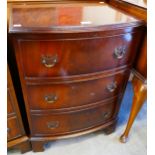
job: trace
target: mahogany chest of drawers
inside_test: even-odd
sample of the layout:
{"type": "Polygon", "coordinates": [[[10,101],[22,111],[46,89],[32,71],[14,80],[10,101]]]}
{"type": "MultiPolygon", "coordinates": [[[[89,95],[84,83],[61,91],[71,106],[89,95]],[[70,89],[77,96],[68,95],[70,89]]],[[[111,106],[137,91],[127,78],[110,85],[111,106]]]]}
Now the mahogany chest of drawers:
{"type": "Polygon", "coordinates": [[[15,5],[9,5],[9,36],[13,46],[21,82],[22,88],[31,135],[31,141],[34,152],[43,151],[43,144],[51,140],[76,136],[103,129],[106,133],[110,133],[114,130],[121,101],[129,76],[132,65],[137,54],[143,33],[143,22],[125,14],[113,8],[106,4],[92,3],[77,3],[69,4],[65,3],[54,4],[50,3],[41,5],[33,3],[25,4],[21,4],[15,5]]]}

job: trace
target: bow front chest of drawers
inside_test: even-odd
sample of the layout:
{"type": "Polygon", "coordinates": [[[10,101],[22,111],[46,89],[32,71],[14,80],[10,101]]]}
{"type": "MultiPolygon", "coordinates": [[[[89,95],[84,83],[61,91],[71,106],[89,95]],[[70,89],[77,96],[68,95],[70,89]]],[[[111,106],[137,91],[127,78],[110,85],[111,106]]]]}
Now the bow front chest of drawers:
{"type": "Polygon", "coordinates": [[[121,101],[129,76],[132,65],[137,54],[143,33],[143,22],[125,14],[113,8],[106,4],[92,3],[85,3],[39,4],[21,4],[16,5],[11,4],[8,6],[9,12],[9,37],[13,46],[22,88],[31,135],[31,142],[34,151],[43,151],[43,144],[51,140],[81,135],[103,129],[106,133],[110,133],[114,130],[121,101]]]}

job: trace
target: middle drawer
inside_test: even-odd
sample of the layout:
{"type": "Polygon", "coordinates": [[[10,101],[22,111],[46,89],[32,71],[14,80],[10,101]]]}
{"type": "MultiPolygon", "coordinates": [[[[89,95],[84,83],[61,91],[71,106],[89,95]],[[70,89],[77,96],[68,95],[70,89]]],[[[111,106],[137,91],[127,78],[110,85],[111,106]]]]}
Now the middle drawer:
{"type": "Polygon", "coordinates": [[[31,85],[27,85],[28,101],[29,101],[30,109],[34,110],[38,110],[57,109],[68,108],[80,106],[97,102],[103,100],[107,98],[113,97],[121,93],[128,79],[129,74],[129,70],[125,70],[127,71],[122,71],[114,75],[98,79],[81,82],[66,83],[60,84],[47,84],[31,85]]]}

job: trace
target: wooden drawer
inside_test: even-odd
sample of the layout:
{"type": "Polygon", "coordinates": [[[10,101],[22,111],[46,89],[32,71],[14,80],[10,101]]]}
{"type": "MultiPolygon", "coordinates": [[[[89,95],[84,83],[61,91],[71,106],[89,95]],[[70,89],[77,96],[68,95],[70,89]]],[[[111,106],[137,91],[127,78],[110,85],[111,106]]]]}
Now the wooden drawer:
{"type": "Polygon", "coordinates": [[[111,76],[110,76],[94,80],[92,80],[81,82],[58,84],[47,84],[33,85],[27,86],[28,99],[29,101],[30,109],[36,110],[51,109],[70,108],[80,106],[97,102],[117,95],[121,93],[128,79],[129,74],[129,70],[125,70],[127,71],[119,71],[121,72],[111,76]]]}
{"type": "Polygon", "coordinates": [[[83,109],[78,111],[61,113],[45,114],[47,115],[39,114],[33,114],[32,117],[32,134],[37,135],[35,136],[46,135],[54,135],[65,134],[75,132],[77,132],[81,130],[85,130],[92,127],[103,124],[106,121],[111,118],[115,107],[115,104],[113,100],[110,102],[105,104],[105,103],[97,107],[92,107],[88,109],[83,109]]]}
{"type": "Polygon", "coordinates": [[[75,40],[61,40],[45,41],[25,40],[21,40],[18,42],[20,54],[20,60],[22,64],[23,68],[24,75],[27,77],[51,77],[75,75],[92,73],[106,70],[118,67],[124,65],[131,64],[135,56],[139,40],[140,35],[137,35],[137,33],[132,34],[128,33],[126,34],[117,36],[102,38],[98,38],[75,40]]]}
{"type": "Polygon", "coordinates": [[[11,100],[13,100],[9,89],[11,88],[7,88],[7,114],[10,114],[15,113],[12,103],[13,101],[11,100]]]}
{"type": "Polygon", "coordinates": [[[10,140],[21,136],[22,135],[21,132],[20,127],[18,121],[16,117],[10,117],[12,118],[8,118],[7,125],[7,139],[10,140]]]}

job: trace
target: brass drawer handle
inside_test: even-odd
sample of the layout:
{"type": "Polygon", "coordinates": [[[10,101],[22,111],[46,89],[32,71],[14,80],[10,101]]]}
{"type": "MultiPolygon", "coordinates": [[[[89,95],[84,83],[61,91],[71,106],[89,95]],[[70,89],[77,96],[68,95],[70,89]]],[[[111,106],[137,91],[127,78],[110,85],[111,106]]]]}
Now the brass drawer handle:
{"type": "Polygon", "coordinates": [[[56,102],[58,100],[58,96],[55,94],[49,94],[51,95],[46,95],[44,98],[44,99],[46,102],[51,104],[56,102]]]}
{"type": "Polygon", "coordinates": [[[103,114],[103,118],[106,118],[104,119],[109,118],[110,114],[110,112],[104,112],[103,114]]]}
{"type": "Polygon", "coordinates": [[[47,123],[47,127],[50,129],[54,129],[58,127],[59,127],[59,121],[52,121],[47,123]]]}
{"type": "Polygon", "coordinates": [[[114,49],[114,57],[118,59],[122,59],[124,56],[126,52],[126,47],[125,46],[121,46],[114,49]]]}
{"type": "Polygon", "coordinates": [[[44,64],[45,67],[50,68],[54,67],[58,61],[58,57],[56,53],[55,55],[51,56],[42,56],[42,60],[41,58],[42,64],[44,64]]]}
{"type": "Polygon", "coordinates": [[[113,82],[107,85],[107,90],[110,92],[114,92],[117,87],[117,82],[113,82]]]}

